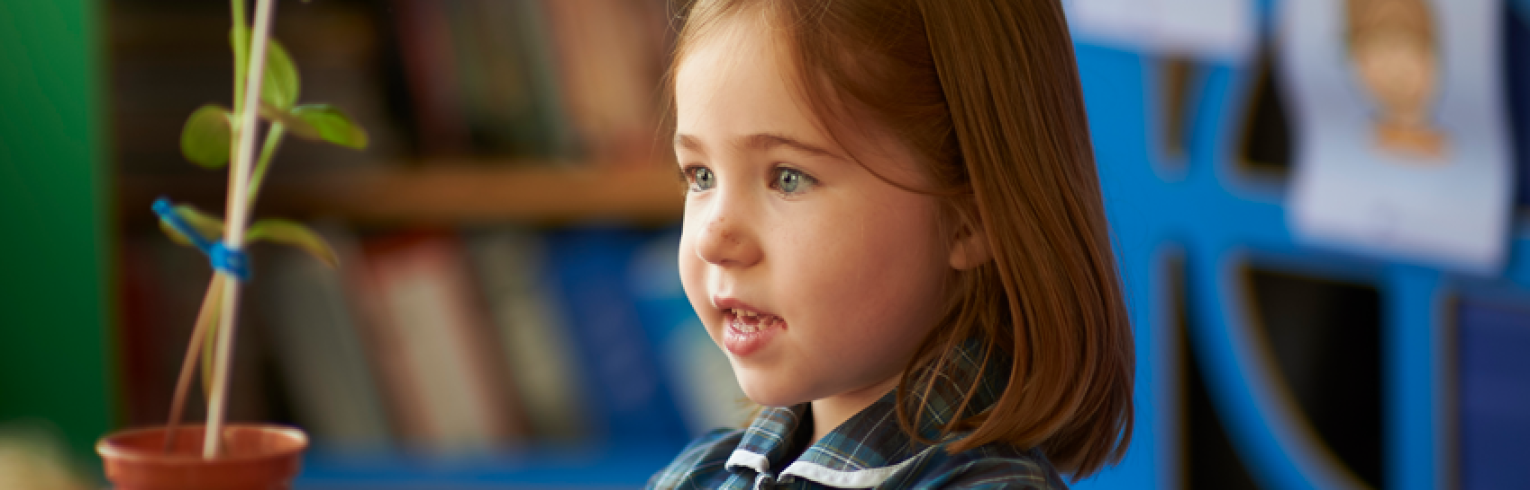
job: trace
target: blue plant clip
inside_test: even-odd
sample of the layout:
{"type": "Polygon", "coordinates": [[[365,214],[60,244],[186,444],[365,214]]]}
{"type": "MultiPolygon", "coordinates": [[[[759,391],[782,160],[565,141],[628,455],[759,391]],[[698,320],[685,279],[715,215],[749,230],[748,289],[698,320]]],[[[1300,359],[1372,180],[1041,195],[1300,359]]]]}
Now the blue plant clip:
{"type": "Polygon", "coordinates": [[[223,241],[210,241],[204,237],[191,226],[176,213],[170,201],[166,197],[161,197],[154,202],[152,208],[160,219],[185,236],[200,250],[208,256],[212,267],[217,270],[229,273],[243,282],[249,281],[251,274],[248,256],[241,250],[230,249],[223,241]]]}

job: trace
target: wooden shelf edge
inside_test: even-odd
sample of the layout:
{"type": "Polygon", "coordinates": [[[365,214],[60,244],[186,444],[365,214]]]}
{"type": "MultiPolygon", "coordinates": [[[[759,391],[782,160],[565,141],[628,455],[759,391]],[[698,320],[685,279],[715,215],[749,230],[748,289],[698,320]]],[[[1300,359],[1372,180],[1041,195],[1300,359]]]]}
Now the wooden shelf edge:
{"type": "MultiPolygon", "coordinates": [[[[679,220],[683,210],[683,186],[672,170],[654,165],[635,167],[522,167],[500,166],[430,166],[419,168],[386,168],[273,175],[263,189],[256,210],[257,216],[276,215],[298,219],[330,217],[357,223],[458,224],[509,222],[553,223],[598,220],[624,221],[642,223],[667,223],[679,220]]],[[[221,174],[211,172],[199,175],[155,176],[121,176],[118,204],[121,221],[132,223],[154,219],[149,206],[160,195],[195,204],[210,212],[222,212],[225,183],[221,174]]]]}

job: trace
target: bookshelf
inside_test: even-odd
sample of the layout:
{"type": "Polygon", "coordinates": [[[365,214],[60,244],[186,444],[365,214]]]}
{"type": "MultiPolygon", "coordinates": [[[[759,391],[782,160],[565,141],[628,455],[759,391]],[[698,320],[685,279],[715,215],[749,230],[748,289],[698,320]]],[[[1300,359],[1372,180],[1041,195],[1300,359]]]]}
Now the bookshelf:
{"type": "MultiPolygon", "coordinates": [[[[464,352],[489,355],[457,356],[406,345],[404,357],[435,355],[437,365],[472,356],[479,362],[458,364],[514,398],[548,381],[519,368],[507,341],[565,336],[563,348],[581,373],[601,370],[603,358],[632,360],[632,356],[590,356],[590,349],[610,349],[582,333],[584,312],[622,314],[625,339],[647,346],[642,359],[673,358],[676,297],[629,298],[627,282],[648,258],[647,244],[668,239],[682,216],[684,188],[663,144],[656,146],[657,91],[667,40],[665,1],[330,0],[280,3],[273,33],[290,51],[302,76],[301,102],[332,102],[367,129],[372,145],[359,153],[287,138],[268,175],[252,218],[279,217],[314,223],[341,250],[342,270],[337,273],[263,244],[251,248],[257,279],[251,283],[235,368],[231,419],[303,425],[314,441],[297,488],[627,488],[640,485],[690,438],[673,400],[622,424],[599,417],[634,416],[610,407],[590,385],[630,371],[649,376],[630,385],[662,387],[649,398],[677,399],[668,364],[616,365],[602,377],[578,378],[583,426],[543,432],[535,403],[511,400],[514,416],[494,417],[494,444],[446,450],[418,413],[453,404],[403,403],[392,388],[441,389],[398,372],[463,373],[397,360],[401,342],[384,349],[378,338],[412,331],[397,318],[409,315],[428,336],[462,338],[460,321],[490,329],[464,352]],[[550,292],[536,310],[553,332],[512,331],[507,315],[520,322],[532,313],[505,313],[507,301],[524,307],[527,280],[550,292]],[[581,292],[548,284],[554,277],[563,283],[587,282],[605,288],[581,308],[568,308],[550,293],[580,297],[581,292]],[[418,294],[432,287],[450,287],[452,301],[415,301],[411,312],[392,296],[418,294]],[[325,389],[355,381],[358,369],[370,374],[374,391],[325,389]],[[323,411],[323,391],[345,391],[345,411],[323,411]],[[613,276],[566,270],[584,261],[603,263],[613,276]],[[459,322],[419,320],[431,312],[459,322]],[[589,256],[564,253],[570,246],[589,256]]],[[[167,359],[178,358],[206,267],[193,253],[165,243],[149,205],[161,195],[215,214],[224,208],[226,172],[198,169],[179,156],[177,141],[182,121],[197,105],[228,101],[231,57],[226,50],[227,2],[112,0],[103,8],[112,135],[107,219],[117,236],[115,292],[131,306],[116,313],[121,389],[126,394],[118,425],[159,423],[167,400],[167,359]]]]}
{"type": "MultiPolygon", "coordinates": [[[[675,172],[665,163],[609,167],[573,164],[561,166],[536,162],[458,162],[410,166],[383,166],[358,170],[315,172],[298,176],[277,175],[269,179],[259,204],[260,212],[288,216],[320,216],[360,223],[385,224],[461,224],[516,222],[548,225],[603,220],[643,224],[665,224],[678,221],[682,210],[684,189],[675,172]]],[[[126,220],[147,221],[154,217],[136,211],[146,209],[160,194],[212,208],[220,206],[223,192],[222,175],[209,174],[168,176],[123,176],[118,202],[126,220]]]]}

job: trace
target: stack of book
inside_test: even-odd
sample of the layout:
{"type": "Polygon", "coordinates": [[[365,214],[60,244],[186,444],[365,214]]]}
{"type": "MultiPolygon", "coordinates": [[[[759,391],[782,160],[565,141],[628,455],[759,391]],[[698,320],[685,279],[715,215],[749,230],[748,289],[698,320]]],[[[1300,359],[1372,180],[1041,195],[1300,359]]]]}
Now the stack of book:
{"type": "MultiPolygon", "coordinates": [[[[335,223],[318,227],[337,250],[342,264],[338,271],[297,250],[264,246],[252,249],[255,267],[241,329],[241,378],[233,383],[249,419],[284,420],[306,428],[320,446],[348,448],[400,447],[440,454],[489,453],[542,444],[561,446],[631,444],[679,446],[707,428],[741,424],[748,409],[724,356],[703,330],[681,288],[676,263],[677,232],[591,226],[539,232],[515,227],[358,233],[335,223]]],[[[128,317],[129,384],[135,423],[161,421],[181,350],[209,273],[196,251],[145,235],[125,248],[128,317]]]]}
{"type": "Polygon", "coordinates": [[[652,150],[667,36],[665,2],[657,0],[395,0],[400,57],[411,96],[421,153],[429,155],[506,154],[562,160],[605,161],[639,161],[652,150]]]}

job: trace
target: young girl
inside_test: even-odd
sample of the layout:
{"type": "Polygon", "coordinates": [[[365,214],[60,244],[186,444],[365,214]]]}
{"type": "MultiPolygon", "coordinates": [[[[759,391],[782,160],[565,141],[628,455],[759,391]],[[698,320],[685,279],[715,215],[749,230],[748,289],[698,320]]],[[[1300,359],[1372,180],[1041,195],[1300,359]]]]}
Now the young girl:
{"type": "Polygon", "coordinates": [[[1132,430],[1133,342],[1112,256],[1074,57],[1062,9],[1056,0],[698,0],[687,10],[671,72],[676,154],[688,188],[679,260],[685,292],[714,341],[725,350],[744,393],[765,407],[745,430],[717,430],[694,442],[649,483],[658,488],[1065,488],[1061,474],[1080,479],[1121,458],[1132,430]]]}

